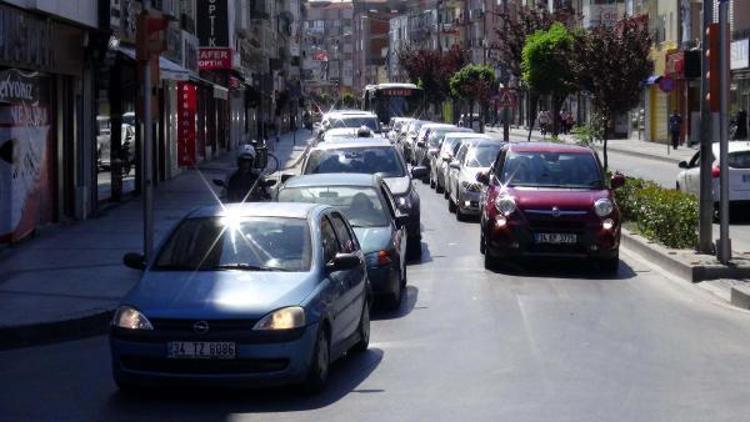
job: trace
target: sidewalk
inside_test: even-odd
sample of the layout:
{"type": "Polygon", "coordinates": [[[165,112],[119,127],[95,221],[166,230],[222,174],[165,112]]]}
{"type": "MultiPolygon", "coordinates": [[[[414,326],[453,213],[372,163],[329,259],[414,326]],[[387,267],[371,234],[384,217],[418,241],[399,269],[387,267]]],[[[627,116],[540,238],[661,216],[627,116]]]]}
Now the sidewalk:
{"type": "MultiPolygon", "coordinates": [[[[672,163],[678,163],[681,161],[689,161],[697,151],[698,146],[680,146],[677,150],[673,150],[665,144],[644,141],[636,138],[630,139],[616,139],[608,140],[608,151],[639,157],[647,158],[672,163]]],[[[525,140],[528,136],[528,130],[523,129],[511,128],[510,133],[512,137],[520,138],[521,137],[525,140]]],[[[532,133],[531,139],[536,141],[543,140],[551,140],[549,133],[545,138],[539,131],[535,130],[532,133]]],[[[568,143],[576,143],[576,138],[572,135],[560,135],[560,139],[568,143]]],[[[488,127],[488,131],[502,133],[502,127],[488,127]]],[[[597,143],[592,146],[596,149],[601,149],[602,145],[597,143]]]]}
{"type": "MultiPolygon", "coordinates": [[[[140,272],[123,267],[122,258],[125,252],[142,250],[142,201],[138,198],[114,207],[93,219],[54,228],[37,237],[10,248],[0,255],[0,308],[4,311],[0,322],[0,349],[17,346],[43,343],[105,332],[112,311],[120,299],[138,280],[140,272]]],[[[233,168],[236,151],[231,151],[210,162],[201,164],[198,171],[190,170],[157,186],[154,193],[155,244],[186,213],[195,207],[216,203],[209,185],[212,178],[220,177],[233,168]]],[[[310,139],[310,131],[298,130],[296,136],[297,146],[292,145],[293,133],[284,134],[272,152],[278,157],[281,168],[295,165],[310,139]]]]}

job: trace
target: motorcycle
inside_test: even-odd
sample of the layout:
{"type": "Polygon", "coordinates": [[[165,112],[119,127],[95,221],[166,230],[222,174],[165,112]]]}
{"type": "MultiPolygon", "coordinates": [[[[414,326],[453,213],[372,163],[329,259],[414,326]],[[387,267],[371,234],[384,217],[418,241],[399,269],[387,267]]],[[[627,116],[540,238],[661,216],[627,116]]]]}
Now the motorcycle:
{"type": "MultiPolygon", "coordinates": [[[[221,198],[230,199],[234,197],[242,197],[247,196],[244,202],[264,202],[269,201],[273,198],[270,189],[278,182],[275,180],[268,180],[261,175],[254,184],[252,189],[249,194],[246,192],[233,193],[228,191],[229,185],[228,178],[226,181],[221,179],[213,179],[214,186],[215,185],[222,188],[221,198]]],[[[228,200],[227,202],[240,202],[236,201],[228,200]]]]}

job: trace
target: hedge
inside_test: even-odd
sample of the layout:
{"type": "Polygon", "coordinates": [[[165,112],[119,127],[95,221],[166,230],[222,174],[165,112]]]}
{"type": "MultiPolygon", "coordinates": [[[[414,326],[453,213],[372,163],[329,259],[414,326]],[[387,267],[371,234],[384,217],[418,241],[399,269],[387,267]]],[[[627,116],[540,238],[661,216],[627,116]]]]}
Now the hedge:
{"type": "Polygon", "coordinates": [[[624,186],[615,191],[615,197],[622,214],[623,220],[634,222],[642,235],[651,240],[655,240],[671,248],[693,248],[697,243],[698,202],[695,196],[678,191],[664,188],[650,181],[637,178],[628,178],[624,186]]]}

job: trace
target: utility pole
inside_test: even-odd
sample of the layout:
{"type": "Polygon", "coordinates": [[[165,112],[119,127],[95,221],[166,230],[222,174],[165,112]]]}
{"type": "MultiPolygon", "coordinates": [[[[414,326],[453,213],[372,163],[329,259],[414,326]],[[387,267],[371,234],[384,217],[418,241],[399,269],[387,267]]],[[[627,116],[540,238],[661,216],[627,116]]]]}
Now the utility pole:
{"type": "MultiPolygon", "coordinates": [[[[507,143],[510,142],[509,135],[509,128],[510,124],[509,119],[510,119],[510,115],[509,111],[510,107],[503,107],[503,141],[507,143]]],[[[510,74],[507,68],[504,71],[506,77],[504,81],[506,88],[510,88],[510,74]]],[[[507,18],[508,15],[508,0],[503,0],[503,12],[507,18]]],[[[504,32],[507,28],[503,28],[504,32]]]]}
{"type": "Polygon", "coordinates": [[[719,117],[720,133],[720,155],[719,159],[720,171],[720,234],[718,248],[718,258],[722,264],[726,264],[732,259],[731,242],[729,235],[729,177],[728,154],[728,110],[730,77],[729,72],[730,61],[729,54],[729,31],[728,12],[729,4],[728,0],[721,0],[719,6],[720,44],[719,52],[720,56],[720,113],[719,117]]]}
{"type": "Polygon", "coordinates": [[[707,254],[713,254],[713,234],[714,200],[712,190],[711,160],[706,158],[712,155],[711,123],[712,115],[707,97],[709,93],[709,82],[706,77],[709,70],[709,61],[706,56],[709,48],[709,38],[708,34],[709,28],[713,21],[713,0],[703,0],[702,27],[703,31],[701,46],[702,50],[701,95],[701,103],[700,154],[702,158],[700,162],[699,223],[699,243],[698,248],[700,252],[707,254]]]}

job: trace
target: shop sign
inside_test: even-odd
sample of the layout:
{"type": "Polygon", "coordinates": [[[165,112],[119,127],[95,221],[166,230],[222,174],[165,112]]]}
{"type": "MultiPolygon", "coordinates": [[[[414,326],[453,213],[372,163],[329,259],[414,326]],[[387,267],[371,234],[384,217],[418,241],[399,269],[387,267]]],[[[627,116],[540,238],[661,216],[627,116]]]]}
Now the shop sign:
{"type": "Polygon", "coordinates": [[[684,57],[684,52],[680,51],[678,52],[672,53],[666,56],[665,73],[668,75],[679,77],[683,75],[685,62],[684,57]]]}
{"type": "Polygon", "coordinates": [[[196,9],[198,36],[201,47],[229,47],[229,30],[227,0],[202,0],[197,2],[196,9]]]}
{"type": "Polygon", "coordinates": [[[731,43],[730,60],[730,70],[737,70],[746,68],[750,67],[750,54],[749,56],[750,39],[745,39],[734,41],[731,43]]]}
{"type": "Polygon", "coordinates": [[[178,82],[178,141],[178,166],[192,166],[196,164],[196,125],[195,121],[197,108],[197,98],[196,85],[190,82],[178,82]]]}
{"type": "Polygon", "coordinates": [[[198,65],[200,70],[207,70],[228,69],[232,69],[232,50],[229,48],[207,48],[201,47],[199,50],[198,65]]]}
{"type": "Polygon", "coordinates": [[[53,142],[51,138],[51,120],[49,92],[49,79],[36,73],[27,74],[14,69],[0,71],[0,242],[11,242],[19,240],[30,234],[39,224],[52,221],[54,209],[52,202],[54,198],[50,169],[50,149],[53,142]]]}
{"type": "Polygon", "coordinates": [[[53,25],[50,20],[40,18],[11,7],[0,5],[0,61],[14,66],[47,69],[54,68],[53,35],[53,25]]]}

